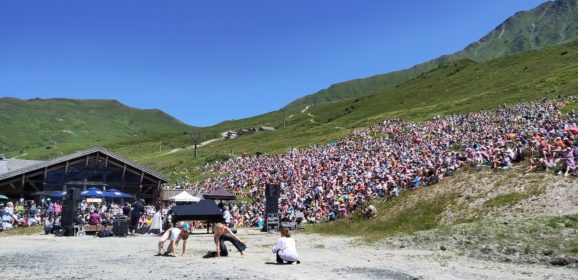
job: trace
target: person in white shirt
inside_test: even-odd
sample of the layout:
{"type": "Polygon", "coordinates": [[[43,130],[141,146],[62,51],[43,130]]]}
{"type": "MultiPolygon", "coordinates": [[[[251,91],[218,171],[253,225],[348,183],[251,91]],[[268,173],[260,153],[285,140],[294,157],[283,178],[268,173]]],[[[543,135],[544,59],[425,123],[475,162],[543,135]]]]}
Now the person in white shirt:
{"type": "Polygon", "coordinates": [[[182,230],[178,228],[173,227],[166,231],[160,239],[158,246],[159,251],[157,256],[163,255],[161,254],[164,244],[167,240],[171,240],[169,246],[164,254],[166,256],[171,256],[176,257],[176,250],[178,246],[179,241],[183,239],[183,245],[182,256],[185,256],[186,250],[186,241],[189,236],[189,232],[186,230],[182,230]]]}
{"type": "Polygon", "coordinates": [[[160,203],[155,206],[156,210],[157,211],[153,214],[152,223],[150,229],[148,233],[151,234],[159,235],[162,231],[162,226],[163,222],[162,217],[162,207],[160,203]]]}
{"type": "Polygon", "coordinates": [[[226,226],[231,227],[231,215],[227,206],[224,206],[223,209],[223,219],[225,220],[225,224],[226,226]]]}
{"type": "Polygon", "coordinates": [[[277,242],[275,246],[273,247],[272,252],[276,254],[276,260],[278,264],[285,264],[283,263],[291,264],[295,262],[300,265],[299,256],[296,250],[295,240],[291,236],[290,232],[288,228],[283,228],[281,231],[281,238],[277,242]]]}

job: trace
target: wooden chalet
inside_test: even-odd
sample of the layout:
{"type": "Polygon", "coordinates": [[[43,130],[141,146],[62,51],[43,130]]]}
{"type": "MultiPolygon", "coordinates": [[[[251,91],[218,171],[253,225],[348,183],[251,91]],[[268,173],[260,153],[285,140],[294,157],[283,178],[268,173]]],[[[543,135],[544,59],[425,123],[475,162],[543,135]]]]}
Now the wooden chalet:
{"type": "Polygon", "coordinates": [[[114,188],[124,192],[149,201],[159,200],[162,184],[169,180],[166,176],[156,171],[134,162],[101,147],[96,147],[46,161],[37,162],[17,169],[7,170],[0,174],[0,194],[15,198],[32,198],[36,196],[41,196],[58,191],[65,191],[72,187],[84,190],[88,187],[96,187],[101,189],[114,188]]]}

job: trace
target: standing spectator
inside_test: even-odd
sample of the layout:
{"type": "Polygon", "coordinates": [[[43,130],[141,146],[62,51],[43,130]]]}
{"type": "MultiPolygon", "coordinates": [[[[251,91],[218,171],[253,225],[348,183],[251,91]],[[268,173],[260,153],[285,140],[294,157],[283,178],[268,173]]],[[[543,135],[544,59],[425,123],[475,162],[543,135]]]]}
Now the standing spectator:
{"type": "Polygon", "coordinates": [[[232,227],[231,216],[230,212],[229,211],[229,207],[227,206],[223,206],[223,218],[225,221],[225,223],[228,227],[232,227]]]}
{"type": "Polygon", "coordinates": [[[31,216],[35,216],[37,212],[37,207],[35,203],[36,202],[32,202],[30,208],[30,214],[31,216]]]}
{"type": "Polygon", "coordinates": [[[149,234],[153,234],[158,235],[162,232],[162,227],[163,223],[162,218],[162,205],[160,202],[156,204],[155,209],[155,213],[153,214],[151,227],[149,231],[149,234]]]}
{"type": "Polygon", "coordinates": [[[62,210],[62,204],[60,202],[56,202],[54,205],[54,214],[57,215],[57,216],[61,214],[62,210]]]}
{"type": "Polygon", "coordinates": [[[24,213],[24,206],[21,201],[17,201],[19,202],[16,202],[16,205],[14,210],[16,214],[20,215],[24,213]]]}
{"type": "Polygon", "coordinates": [[[134,203],[133,208],[131,212],[131,221],[132,233],[134,234],[139,227],[140,218],[144,213],[145,209],[144,205],[144,201],[145,200],[142,199],[138,200],[134,203]]]}

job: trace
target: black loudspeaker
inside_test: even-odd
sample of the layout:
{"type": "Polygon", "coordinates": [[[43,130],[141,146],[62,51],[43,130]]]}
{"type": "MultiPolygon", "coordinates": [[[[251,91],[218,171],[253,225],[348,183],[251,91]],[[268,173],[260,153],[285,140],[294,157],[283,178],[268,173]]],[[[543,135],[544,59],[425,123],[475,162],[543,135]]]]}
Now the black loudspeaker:
{"type": "Polygon", "coordinates": [[[61,226],[65,231],[64,236],[74,236],[74,219],[78,216],[79,212],[78,206],[80,202],[80,190],[76,188],[72,188],[67,191],[65,198],[64,196],[63,203],[61,221],[61,226]]]}
{"type": "Polygon", "coordinates": [[[279,201],[278,197],[267,197],[266,200],[265,211],[267,214],[274,213],[278,213],[279,211],[279,201]]]}
{"type": "Polygon", "coordinates": [[[112,231],[115,236],[118,236],[123,237],[128,235],[128,221],[126,217],[122,216],[115,216],[113,222],[113,226],[112,231]]]}
{"type": "Polygon", "coordinates": [[[267,184],[266,187],[265,194],[266,198],[274,197],[279,198],[281,194],[281,186],[278,184],[267,184]]]}
{"type": "Polygon", "coordinates": [[[281,186],[277,184],[267,184],[265,191],[265,214],[266,212],[265,226],[262,231],[269,231],[278,229],[279,221],[279,200],[281,193],[281,186]]]}

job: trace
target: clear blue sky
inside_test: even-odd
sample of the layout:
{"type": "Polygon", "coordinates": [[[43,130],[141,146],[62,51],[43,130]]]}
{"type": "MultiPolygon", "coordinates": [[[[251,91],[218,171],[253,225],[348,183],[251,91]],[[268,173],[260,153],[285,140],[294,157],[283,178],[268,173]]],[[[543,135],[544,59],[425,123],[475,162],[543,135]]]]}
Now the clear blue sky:
{"type": "Polygon", "coordinates": [[[400,0],[396,1],[360,0],[294,0],[288,1],[256,0],[204,1],[182,0],[161,1],[129,0],[68,1],[52,0],[0,0],[0,97],[39,98],[61,97],[85,99],[115,99],[136,108],[158,108],[191,125],[206,126],[225,120],[243,118],[279,109],[295,99],[315,92],[334,83],[405,68],[461,49],[480,38],[517,11],[534,8],[544,0],[483,0],[476,1],[454,0],[400,0]]]}

